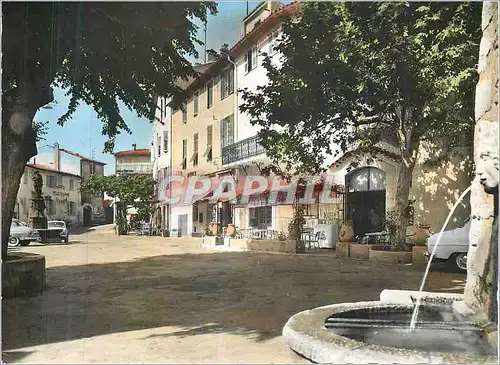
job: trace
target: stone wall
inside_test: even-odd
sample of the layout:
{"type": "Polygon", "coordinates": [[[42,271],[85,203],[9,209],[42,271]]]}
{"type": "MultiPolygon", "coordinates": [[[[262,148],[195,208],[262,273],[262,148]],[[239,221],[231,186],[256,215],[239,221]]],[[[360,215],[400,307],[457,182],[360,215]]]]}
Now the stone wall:
{"type": "MultiPolygon", "coordinates": [[[[494,209],[494,202],[493,195],[486,194],[476,177],[473,183],[471,194],[471,208],[472,220],[470,234],[470,245],[468,257],[468,274],[465,292],[465,302],[469,308],[487,315],[492,320],[492,315],[496,277],[497,257],[493,254],[496,249],[491,243],[494,209]]],[[[475,115],[476,122],[474,142],[474,159],[477,167],[483,153],[495,154],[498,158],[498,85],[499,81],[498,72],[498,4],[494,2],[483,2],[482,24],[483,36],[481,40],[478,65],[479,81],[476,88],[475,115]]]]}
{"type": "Polygon", "coordinates": [[[251,250],[258,251],[278,252],[285,253],[297,253],[296,241],[292,240],[283,241],[273,240],[251,240],[248,244],[248,248],[251,250]]]}

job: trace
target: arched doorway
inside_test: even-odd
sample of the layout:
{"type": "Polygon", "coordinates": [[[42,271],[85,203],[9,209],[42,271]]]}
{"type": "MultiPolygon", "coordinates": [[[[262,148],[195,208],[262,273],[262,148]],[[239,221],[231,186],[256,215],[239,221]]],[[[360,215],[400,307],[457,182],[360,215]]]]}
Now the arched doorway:
{"type": "Polygon", "coordinates": [[[374,167],[363,167],[348,174],[346,178],[347,192],[347,219],[352,220],[355,237],[362,236],[367,233],[379,231],[383,229],[383,224],[385,219],[386,201],[386,175],[384,171],[374,167]]]}
{"type": "Polygon", "coordinates": [[[83,209],[83,225],[85,226],[89,226],[91,225],[92,215],[92,210],[90,206],[85,206],[83,209]]]}

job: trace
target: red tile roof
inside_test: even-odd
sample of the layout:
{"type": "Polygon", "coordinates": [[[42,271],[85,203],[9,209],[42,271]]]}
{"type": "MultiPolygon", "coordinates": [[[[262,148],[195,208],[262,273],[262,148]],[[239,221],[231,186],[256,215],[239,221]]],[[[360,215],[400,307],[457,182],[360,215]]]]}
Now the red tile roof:
{"type": "Polygon", "coordinates": [[[150,156],[151,152],[150,149],[136,149],[132,150],[120,151],[113,154],[116,156],[150,156]]]}
{"type": "Polygon", "coordinates": [[[51,168],[47,166],[37,164],[27,163],[26,166],[36,169],[46,171],[52,172],[65,175],[73,176],[81,178],[81,176],[76,174],[66,172],[62,171],[58,171],[57,169],[51,168]]]}
{"type": "Polygon", "coordinates": [[[104,165],[106,165],[106,163],[105,163],[88,158],[76,152],[71,151],[61,148],[59,148],[59,151],[64,152],[66,153],[82,159],[83,160],[93,162],[97,164],[104,165]]]}

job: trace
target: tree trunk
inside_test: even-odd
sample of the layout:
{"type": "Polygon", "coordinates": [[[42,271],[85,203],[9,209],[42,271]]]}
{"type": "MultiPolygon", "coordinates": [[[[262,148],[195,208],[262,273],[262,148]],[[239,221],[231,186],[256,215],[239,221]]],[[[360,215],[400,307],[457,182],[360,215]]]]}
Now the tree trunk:
{"type": "Polygon", "coordinates": [[[37,154],[36,143],[36,137],[31,127],[31,125],[36,109],[23,106],[14,106],[11,110],[10,117],[2,122],[2,204],[1,208],[2,214],[2,259],[6,258],[11,223],[21,178],[25,170],[25,166],[29,159],[37,154]],[[27,123],[27,128],[22,125],[27,123]]]}
{"type": "Polygon", "coordinates": [[[36,134],[33,130],[32,125],[33,119],[38,108],[45,105],[53,100],[53,92],[51,88],[42,84],[35,82],[24,89],[16,89],[2,96],[2,204],[1,208],[2,216],[1,226],[2,230],[2,259],[6,259],[11,222],[21,178],[25,170],[25,166],[29,159],[37,154],[36,141],[36,134]]]}
{"type": "Polygon", "coordinates": [[[395,242],[393,242],[393,246],[398,249],[404,248],[406,241],[406,234],[409,218],[407,210],[412,179],[415,163],[414,157],[409,159],[403,159],[400,165],[398,175],[396,186],[394,212],[395,226],[396,224],[394,235],[395,242]]]}

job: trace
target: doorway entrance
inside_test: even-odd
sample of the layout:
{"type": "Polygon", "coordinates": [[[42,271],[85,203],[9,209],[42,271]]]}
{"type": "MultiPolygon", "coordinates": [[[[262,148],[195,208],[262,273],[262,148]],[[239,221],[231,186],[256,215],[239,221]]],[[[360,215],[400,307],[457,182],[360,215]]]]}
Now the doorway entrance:
{"type": "Polygon", "coordinates": [[[353,171],[347,175],[346,179],[347,191],[347,207],[346,211],[348,220],[352,220],[353,228],[355,237],[363,237],[366,233],[377,232],[383,230],[385,218],[386,204],[386,175],[384,171],[374,167],[364,167],[353,171]]]}
{"type": "Polygon", "coordinates": [[[85,206],[83,209],[83,225],[85,226],[89,226],[91,225],[92,215],[92,210],[90,206],[85,206]]]}
{"type": "Polygon", "coordinates": [[[188,216],[187,214],[183,214],[178,216],[178,235],[181,236],[187,236],[188,224],[188,216]]]}

